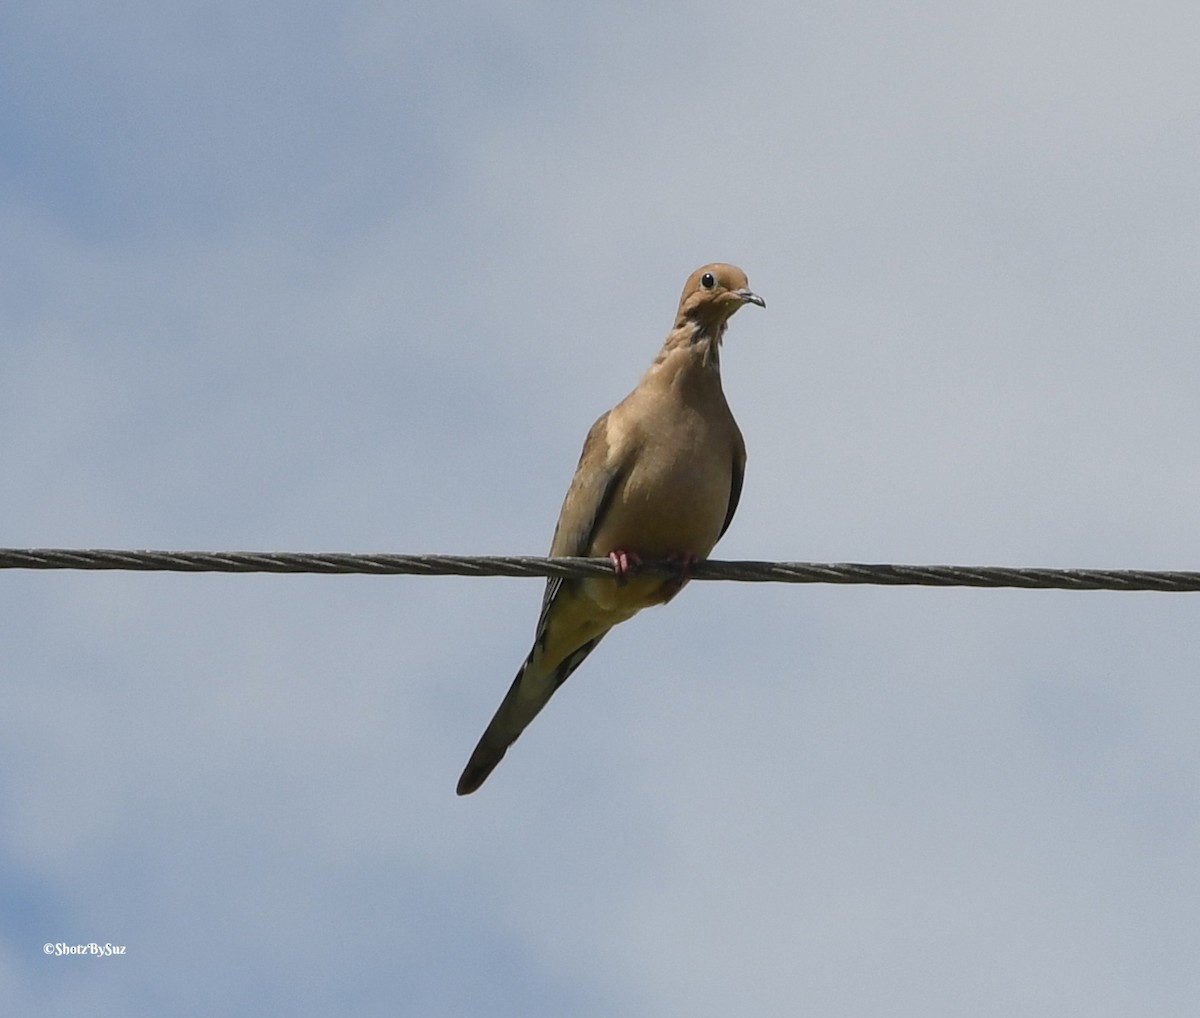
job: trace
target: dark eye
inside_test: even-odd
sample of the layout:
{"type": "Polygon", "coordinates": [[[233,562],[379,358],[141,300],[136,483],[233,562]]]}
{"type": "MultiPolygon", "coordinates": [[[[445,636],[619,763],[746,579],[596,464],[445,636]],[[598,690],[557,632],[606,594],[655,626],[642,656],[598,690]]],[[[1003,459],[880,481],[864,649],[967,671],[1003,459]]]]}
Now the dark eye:
{"type": "Polygon", "coordinates": [[[708,289],[712,289],[715,285],[715,278],[712,272],[706,272],[702,277],[700,282],[703,288],[708,289]]]}

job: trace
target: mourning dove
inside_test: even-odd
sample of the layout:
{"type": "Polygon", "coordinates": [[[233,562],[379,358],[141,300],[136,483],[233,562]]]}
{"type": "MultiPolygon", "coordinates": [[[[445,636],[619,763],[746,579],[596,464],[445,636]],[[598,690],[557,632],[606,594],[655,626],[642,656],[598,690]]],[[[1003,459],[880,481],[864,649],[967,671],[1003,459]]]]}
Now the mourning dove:
{"type": "Polygon", "coordinates": [[[466,766],[457,786],[459,796],[479,789],[512,744],[610,629],[644,608],[669,601],[686,583],[689,564],[706,557],[729,525],[739,502],[745,463],[745,443],[724,397],[719,370],[720,345],[730,316],[748,302],[765,308],[765,301],[749,289],[746,274],[735,266],[717,263],[698,268],[686,281],[675,322],[654,362],[635,389],[591,427],[556,527],[549,555],[611,558],[614,577],[548,580],[532,648],[466,766]],[[636,565],[642,560],[669,560],[679,565],[678,577],[637,576],[636,565]]]}

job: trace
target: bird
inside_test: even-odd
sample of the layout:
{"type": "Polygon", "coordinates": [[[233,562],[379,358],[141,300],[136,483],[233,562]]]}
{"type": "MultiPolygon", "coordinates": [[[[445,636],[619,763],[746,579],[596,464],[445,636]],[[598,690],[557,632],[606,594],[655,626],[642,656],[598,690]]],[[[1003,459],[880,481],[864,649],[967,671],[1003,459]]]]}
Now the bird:
{"type": "Polygon", "coordinates": [[[746,458],[745,442],[724,395],[720,373],[720,349],[730,317],[747,303],[765,308],[765,301],[749,288],[747,275],[735,265],[714,262],[698,269],[687,278],[673,325],[652,365],[632,392],[595,422],[588,434],[553,535],[550,556],[609,557],[614,575],[580,578],[551,577],[547,580],[532,648],[471,755],[456,788],[460,797],[477,791],[522,732],[609,631],[644,608],[670,601],[686,583],[691,565],[707,556],[729,526],[740,501],[746,458]],[[676,575],[637,575],[641,561],[668,561],[679,570],[676,575]]]}

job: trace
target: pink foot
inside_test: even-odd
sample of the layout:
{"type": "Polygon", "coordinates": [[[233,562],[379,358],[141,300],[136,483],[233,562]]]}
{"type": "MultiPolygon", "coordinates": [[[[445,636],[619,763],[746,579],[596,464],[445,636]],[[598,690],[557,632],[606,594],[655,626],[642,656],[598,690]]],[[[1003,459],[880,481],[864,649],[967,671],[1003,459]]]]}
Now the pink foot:
{"type": "Polygon", "coordinates": [[[667,561],[677,565],[679,570],[678,576],[667,581],[662,589],[663,603],[667,602],[677,595],[690,578],[691,566],[699,560],[697,555],[687,552],[681,552],[668,557],[667,561]]]}
{"type": "Polygon", "coordinates": [[[617,549],[609,553],[608,557],[612,563],[617,582],[622,585],[627,582],[631,575],[641,563],[640,556],[635,552],[631,552],[621,549],[617,549]]]}

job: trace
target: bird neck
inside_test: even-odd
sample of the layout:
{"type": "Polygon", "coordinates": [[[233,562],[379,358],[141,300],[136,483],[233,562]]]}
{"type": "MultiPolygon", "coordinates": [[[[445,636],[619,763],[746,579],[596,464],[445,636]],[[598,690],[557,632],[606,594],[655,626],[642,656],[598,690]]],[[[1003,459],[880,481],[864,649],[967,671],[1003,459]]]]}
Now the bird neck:
{"type": "Polygon", "coordinates": [[[710,372],[719,379],[720,366],[719,361],[720,348],[727,325],[727,319],[713,320],[704,320],[681,315],[668,335],[654,365],[666,365],[670,362],[678,362],[678,369],[695,368],[710,372]]]}

